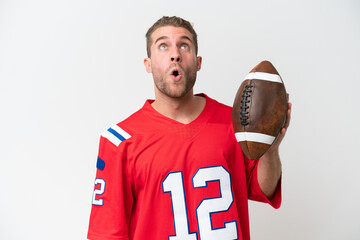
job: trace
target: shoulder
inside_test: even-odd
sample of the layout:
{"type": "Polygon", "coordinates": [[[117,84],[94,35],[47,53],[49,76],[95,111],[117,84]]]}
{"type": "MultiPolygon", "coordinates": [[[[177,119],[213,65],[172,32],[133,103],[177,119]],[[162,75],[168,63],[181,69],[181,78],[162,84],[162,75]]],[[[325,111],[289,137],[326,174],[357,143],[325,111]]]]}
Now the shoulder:
{"type": "Polygon", "coordinates": [[[125,141],[131,138],[131,134],[127,131],[120,127],[118,122],[118,124],[115,124],[108,128],[104,131],[101,134],[101,138],[107,139],[108,141],[117,147],[119,146],[121,142],[125,141]]]}
{"type": "Polygon", "coordinates": [[[231,107],[220,102],[204,94],[204,95],[206,98],[208,103],[211,107],[213,110],[215,114],[212,116],[217,119],[222,119],[226,121],[231,121],[232,111],[232,107],[231,107]]]}
{"type": "Polygon", "coordinates": [[[208,103],[214,106],[220,110],[227,111],[232,111],[232,107],[229,106],[220,102],[204,93],[196,94],[199,96],[205,97],[208,103]]]}
{"type": "Polygon", "coordinates": [[[102,132],[101,136],[107,139],[117,147],[123,142],[130,142],[135,137],[145,133],[145,132],[149,131],[151,124],[151,119],[147,116],[148,114],[146,113],[148,106],[150,103],[147,101],[142,108],[123,120],[109,127],[104,131],[102,132]]]}
{"type": "Polygon", "coordinates": [[[216,100],[217,107],[219,110],[220,111],[229,112],[227,113],[232,112],[232,107],[229,106],[224,104],[217,101],[216,100]]]}

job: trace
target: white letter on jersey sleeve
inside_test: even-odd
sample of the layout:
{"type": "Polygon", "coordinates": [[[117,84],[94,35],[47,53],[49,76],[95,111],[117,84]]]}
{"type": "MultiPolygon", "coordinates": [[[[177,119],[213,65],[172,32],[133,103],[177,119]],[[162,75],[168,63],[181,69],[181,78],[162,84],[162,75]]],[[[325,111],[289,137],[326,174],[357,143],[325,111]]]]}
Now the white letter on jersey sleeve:
{"type": "Polygon", "coordinates": [[[213,229],[211,221],[211,213],[228,211],[233,201],[232,189],[231,184],[230,174],[226,169],[221,166],[215,166],[217,167],[200,168],[194,176],[193,180],[193,184],[194,188],[205,187],[207,186],[207,182],[212,181],[218,181],[220,189],[221,196],[219,197],[208,199],[204,199],[199,205],[197,209],[198,226],[200,233],[200,238],[204,240],[215,240],[219,239],[228,240],[236,239],[238,238],[236,221],[226,222],[223,228],[219,228],[213,229]]]}
{"type": "Polygon", "coordinates": [[[172,205],[174,222],[175,234],[174,236],[169,236],[169,240],[196,240],[197,238],[196,233],[189,233],[189,226],[188,222],[186,205],[184,191],[183,178],[181,172],[172,172],[167,175],[162,184],[164,193],[170,192],[171,196],[172,205]]]}

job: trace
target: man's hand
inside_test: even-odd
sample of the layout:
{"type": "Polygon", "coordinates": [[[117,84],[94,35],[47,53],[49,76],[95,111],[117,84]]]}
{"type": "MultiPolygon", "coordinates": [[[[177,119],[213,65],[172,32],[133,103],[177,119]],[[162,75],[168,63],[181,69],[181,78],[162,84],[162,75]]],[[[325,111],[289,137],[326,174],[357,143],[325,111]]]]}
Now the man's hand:
{"type": "MultiPolygon", "coordinates": [[[[278,137],[270,148],[260,159],[258,165],[258,181],[261,189],[264,194],[270,199],[272,198],[277,186],[281,176],[281,163],[279,153],[279,147],[285,135],[290,123],[291,115],[291,109],[292,105],[289,101],[288,105],[288,109],[285,123],[278,137]]],[[[289,99],[289,94],[287,94],[287,98],[289,99]]]]}

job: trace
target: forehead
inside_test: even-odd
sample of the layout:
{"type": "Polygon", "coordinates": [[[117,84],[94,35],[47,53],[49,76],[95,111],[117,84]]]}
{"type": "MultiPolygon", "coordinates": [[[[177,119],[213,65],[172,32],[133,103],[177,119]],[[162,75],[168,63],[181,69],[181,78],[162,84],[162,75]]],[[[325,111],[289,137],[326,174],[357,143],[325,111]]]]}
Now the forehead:
{"type": "Polygon", "coordinates": [[[169,38],[167,39],[185,38],[183,37],[189,38],[193,43],[193,39],[191,33],[186,29],[182,27],[166,26],[162,26],[164,27],[160,27],[153,32],[152,35],[152,41],[153,45],[158,39],[164,39],[169,38]]]}

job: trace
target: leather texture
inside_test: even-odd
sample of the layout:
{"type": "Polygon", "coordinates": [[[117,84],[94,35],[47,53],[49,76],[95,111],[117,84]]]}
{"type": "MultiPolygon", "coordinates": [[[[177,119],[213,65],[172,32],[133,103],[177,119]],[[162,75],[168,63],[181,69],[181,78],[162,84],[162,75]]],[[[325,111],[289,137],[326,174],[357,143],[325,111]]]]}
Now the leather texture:
{"type": "MultiPolygon", "coordinates": [[[[234,132],[254,132],[269,135],[277,138],[285,122],[287,109],[288,107],[286,90],[283,82],[279,83],[265,80],[255,79],[249,79],[243,81],[236,95],[233,106],[233,122],[234,132]],[[251,89],[250,93],[247,89],[244,93],[245,88],[251,89]]],[[[239,143],[243,151],[249,159],[254,160],[258,159],[269,149],[272,144],[266,144],[258,142],[248,141],[240,141],[239,143]]],[[[268,61],[263,61],[250,71],[253,72],[261,72],[275,74],[279,75],[279,74],[273,65],[268,61]]]]}

